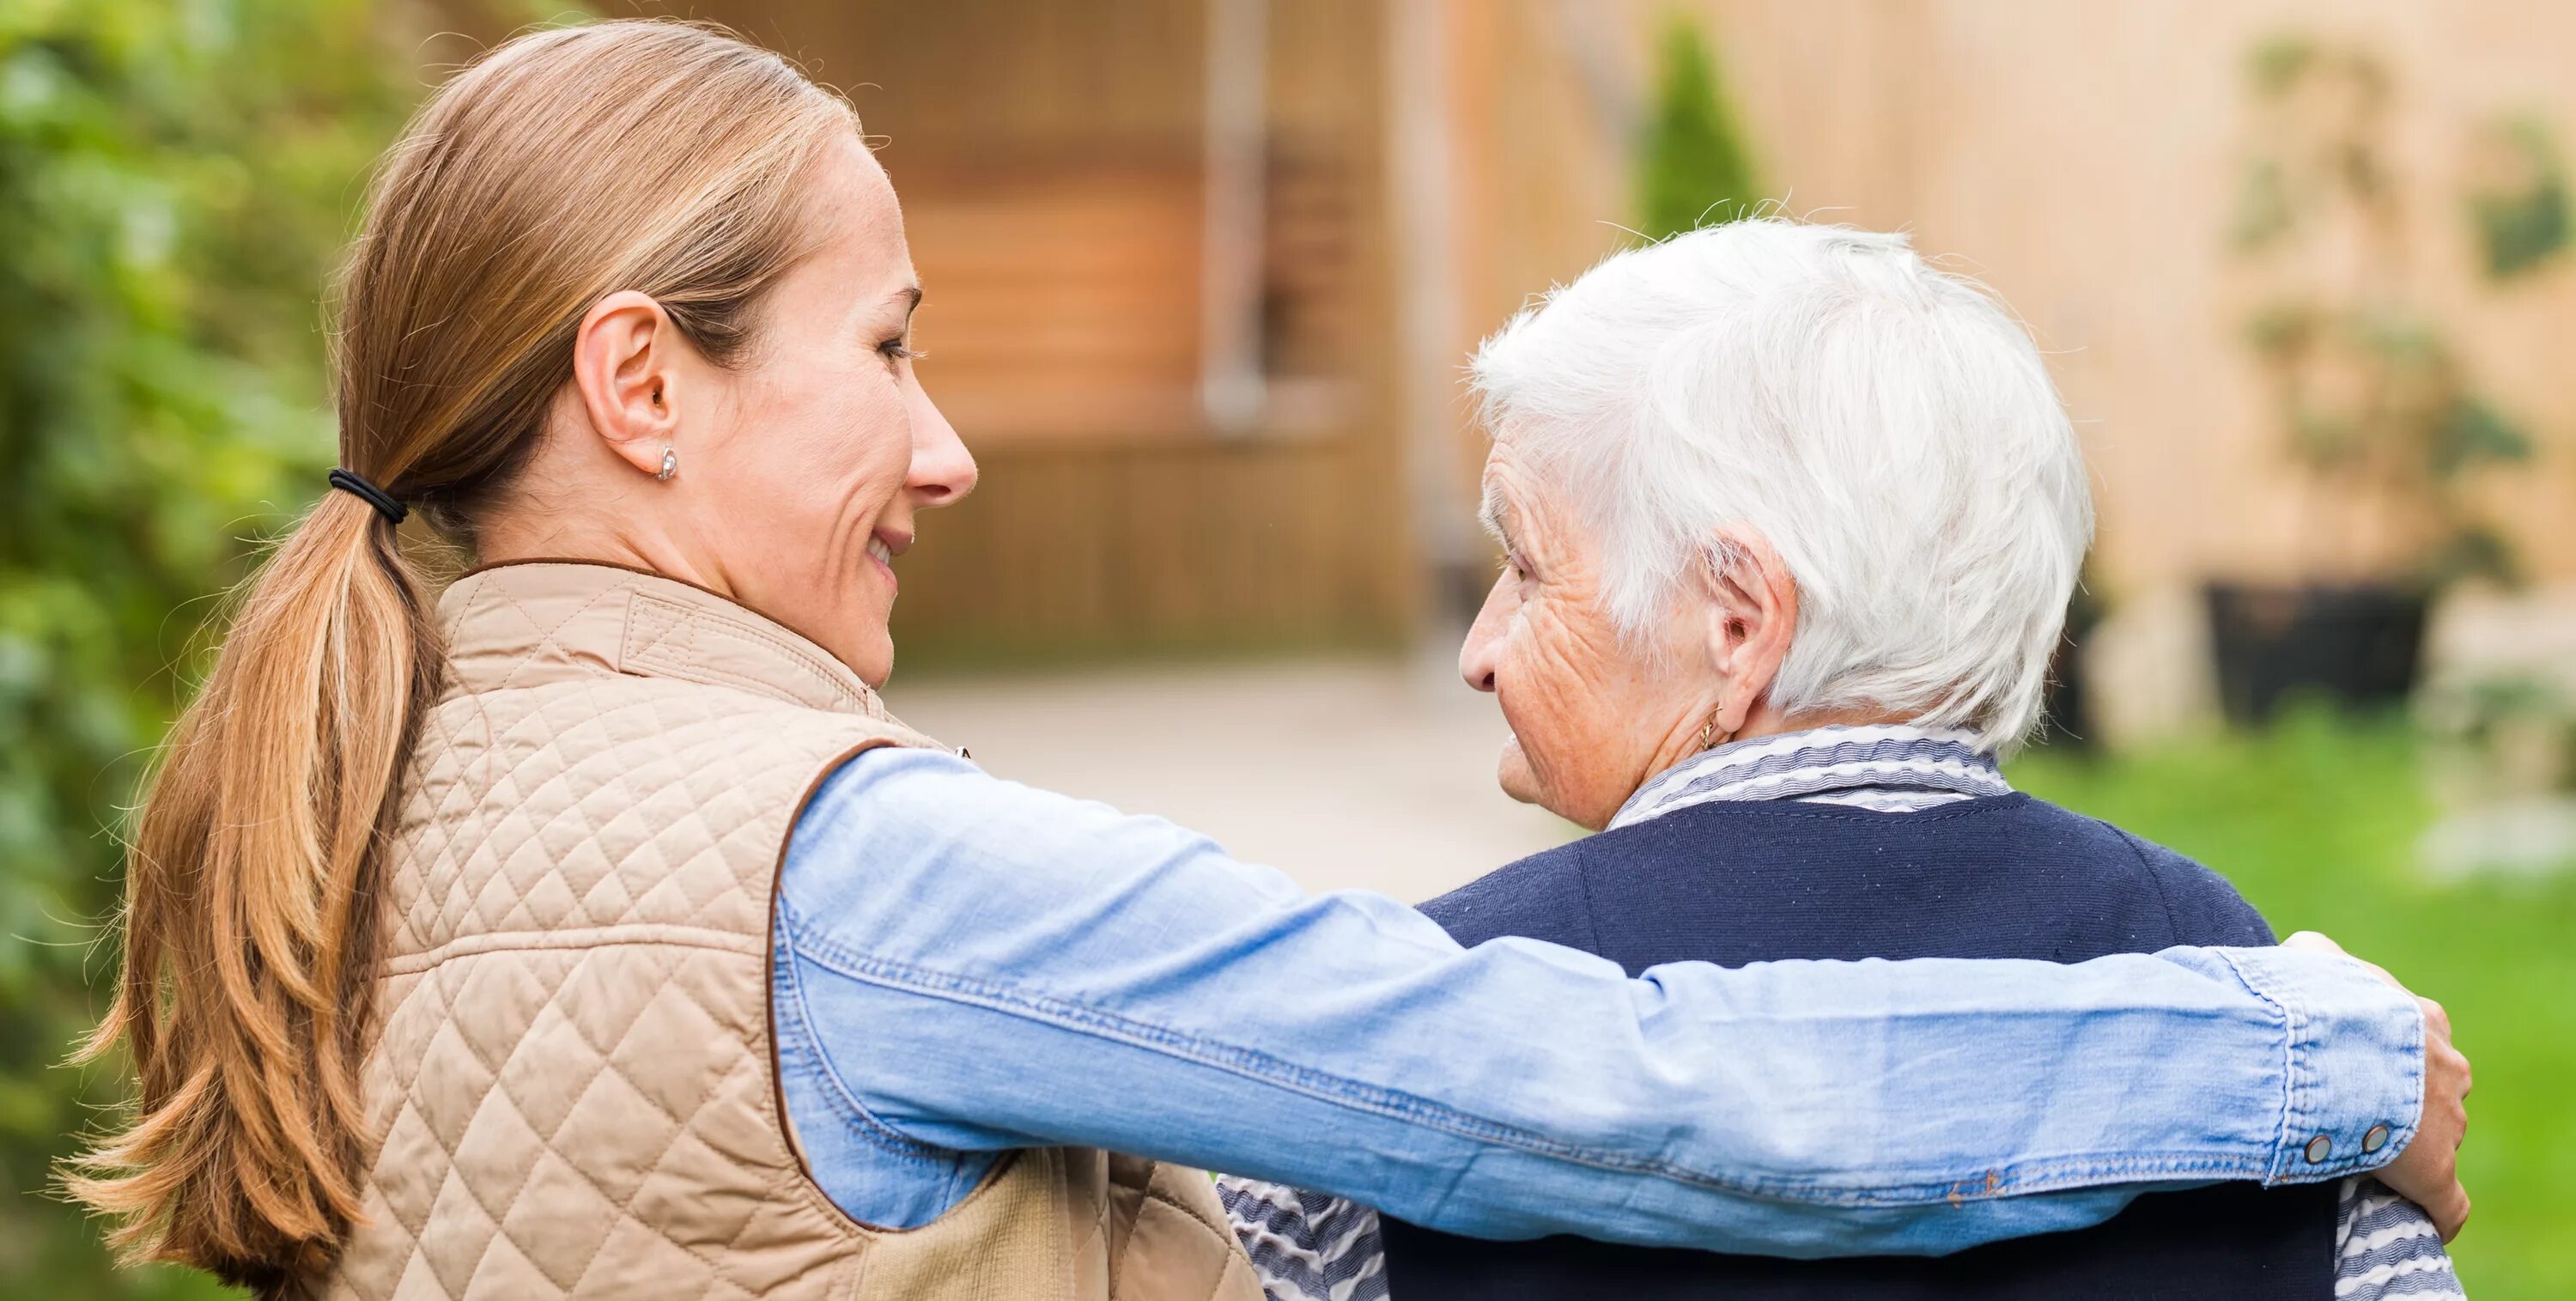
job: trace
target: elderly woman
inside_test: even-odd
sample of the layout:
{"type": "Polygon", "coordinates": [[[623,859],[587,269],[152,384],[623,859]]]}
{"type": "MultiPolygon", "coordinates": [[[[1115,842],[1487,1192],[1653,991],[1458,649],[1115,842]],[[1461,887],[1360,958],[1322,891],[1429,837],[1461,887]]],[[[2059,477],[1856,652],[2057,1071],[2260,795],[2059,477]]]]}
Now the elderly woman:
{"type": "MultiPolygon", "coordinates": [[[[1600,834],[1510,865],[1424,908],[1465,945],[1525,936],[1600,954],[1635,975],[1680,961],[1969,957],[2073,961],[2182,944],[2269,945],[2266,924],[2222,879],[2173,852],[2011,790],[1996,761],[2039,725],[2043,683],[2093,521],[2081,450],[2032,342],[1978,285],[1925,267],[1901,237],[1768,219],[1710,228],[1613,257],[1490,339],[1473,366],[1493,434],[1482,509],[1505,563],[1460,657],[1469,685],[1497,695],[1512,733],[1499,770],[1504,789],[1600,834]]],[[[2350,1297],[2456,1295],[2441,1239],[2421,1210],[2371,1184],[2267,1191],[2246,1183],[2149,1196],[2102,1227],[1979,1248],[1942,1261],[1797,1261],[1604,1246],[1571,1238],[1507,1244],[1466,1240],[1312,1194],[1228,1179],[1225,1199],[1274,1299],[1621,1297],[2350,1297]]],[[[1766,1069],[1747,1080],[1783,1112],[1848,1081],[1766,1069]]],[[[1905,1105],[1944,1105],[1931,1080],[1905,1079],[1905,1105]]],[[[2123,1105],[2117,1095],[2049,1098],[2072,1109],[2123,1105]]],[[[2321,1137],[2304,1156],[2327,1161],[2336,1144],[2321,1137]]]]}
{"type": "MultiPolygon", "coordinates": [[[[336,299],[341,468],[256,580],[164,758],[135,830],[121,989],[98,1043],[128,1049],[142,1084],[135,1122],[96,1151],[77,1193],[117,1217],[131,1253],[195,1264],[275,1296],[1252,1298],[1258,1289],[1205,1178],[1160,1162],[1214,1165],[1360,1198],[1441,1230],[1807,1254],[1938,1250],[2105,1219],[2153,1179],[2241,1177],[2302,1184],[2378,1168],[2427,1197],[2451,1195],[2467,1068],[2417,1002],[2337,955],[2192,949],[2086,963],[1802,964],[1739,972],[1682,962],[1636,980],[1595,955],[1517,940],[1466,949],[1421,914],[1373,894],[1314,897],[1178,828],[1000,781],[886,716],[896,569],[926,512],[971,490],[975,465],[922,386],[907,331],[920,297],[894,192],[847,106],[768,53],[687,25],[616,23],[523,36],[448,81],[384,162],[336,299]],[[414,512],[480,564],[431,602],[395,529],[414,512]]],[[[1730,697],[1716,725],[1740,730],[1754,702],[1730,697]]]]}

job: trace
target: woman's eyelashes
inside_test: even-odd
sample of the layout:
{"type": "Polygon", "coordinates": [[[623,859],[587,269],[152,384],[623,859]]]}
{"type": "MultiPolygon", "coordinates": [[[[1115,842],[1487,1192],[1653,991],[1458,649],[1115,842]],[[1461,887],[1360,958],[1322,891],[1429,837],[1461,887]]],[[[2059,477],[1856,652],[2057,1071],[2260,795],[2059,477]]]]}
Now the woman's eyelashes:
{"type": "Polygon", "coordinates": [[[877,350],[891,364],[920,359],[924,354],[909,347],[904,336],[896,336],[880,343],[877,350]]]}

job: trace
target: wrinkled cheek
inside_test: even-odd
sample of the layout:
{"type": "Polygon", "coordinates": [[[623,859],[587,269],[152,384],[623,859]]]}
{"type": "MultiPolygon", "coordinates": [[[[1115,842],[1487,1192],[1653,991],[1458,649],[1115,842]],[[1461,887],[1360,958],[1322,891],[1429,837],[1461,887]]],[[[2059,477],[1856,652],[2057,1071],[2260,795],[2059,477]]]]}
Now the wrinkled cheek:
{"type": "Polygon", "coordinates": [[[1535,689],[1504,687],[1501,692],[1504,716],[1512,734],[1502,757],[1503,776],[1508,788],[1515,776],[1531,790],[1516,793],[1535,797],[1543,793],[1549,752],[1548,731],[1552,714],[1535,689]]]}
{"type": "Polygon", "coordinates": [[[1565,629],[1541,611],[1532,610],[1515,631],[1498,680],[1505,716],[1515,737],[1519,763],[1525,768],[1535,797],[1555,808],[1569,793],[1567,783],[1579,770],[1579,743],[1587,695],[1579,671],[1569,656],[1565,629]]]}

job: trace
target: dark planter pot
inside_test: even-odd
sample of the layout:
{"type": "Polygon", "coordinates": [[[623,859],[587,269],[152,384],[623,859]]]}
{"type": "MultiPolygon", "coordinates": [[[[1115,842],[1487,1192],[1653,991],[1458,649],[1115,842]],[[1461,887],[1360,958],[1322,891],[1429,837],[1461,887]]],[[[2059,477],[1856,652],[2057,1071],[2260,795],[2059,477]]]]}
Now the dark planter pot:
{"type": "Polygon", "coordinates": [[[2102,616],[2100,610],[2087,591],[2080,589],[2069,607],[2063,634],[2051,660],[2044,693],[2044,721],[2035,743],[2053,748],[2088,753],[2099,748],[2093,725],[2090,684],[2085,671],[2085,649],[2102,616]]]}
{"type": "Polygon", "coordinates": [[[2268,722],[2285,698],[2311,693],[2355,706],[2385,705],[2405,699],[2415,683],[2426,621],[2427,597],[2418,590],[2378,584],[2279,586],[2211,582],[2205,589],[2220,702],[2229,721],[2250,725],[2268,722]]]}

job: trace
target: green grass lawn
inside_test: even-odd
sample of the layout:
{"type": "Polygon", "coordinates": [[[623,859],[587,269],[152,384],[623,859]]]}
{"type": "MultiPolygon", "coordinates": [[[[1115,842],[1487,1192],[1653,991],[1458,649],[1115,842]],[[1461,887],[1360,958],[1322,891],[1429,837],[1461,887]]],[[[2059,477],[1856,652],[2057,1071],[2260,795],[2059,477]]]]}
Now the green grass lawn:
{"type": "Polygon", "coordinates": [[[2319,929],[2447,1006],[2476,1071],[2471,1133],[2461,1161],[2476,1210],[2453,1250],[2462,1279],[2476,1301],[2576,1298],[2576,868],[2541,879],[2429,882],[2414,867],[2415,842],[2431,818],[2415,745],[2402,723],[2294,716],[2268,734],[2179,743],[2093,763],[2045,750],[2015,761],[2010,775],[2017,786],[2186,852],[2230,878],[2281,932],[2319,929]]]}

